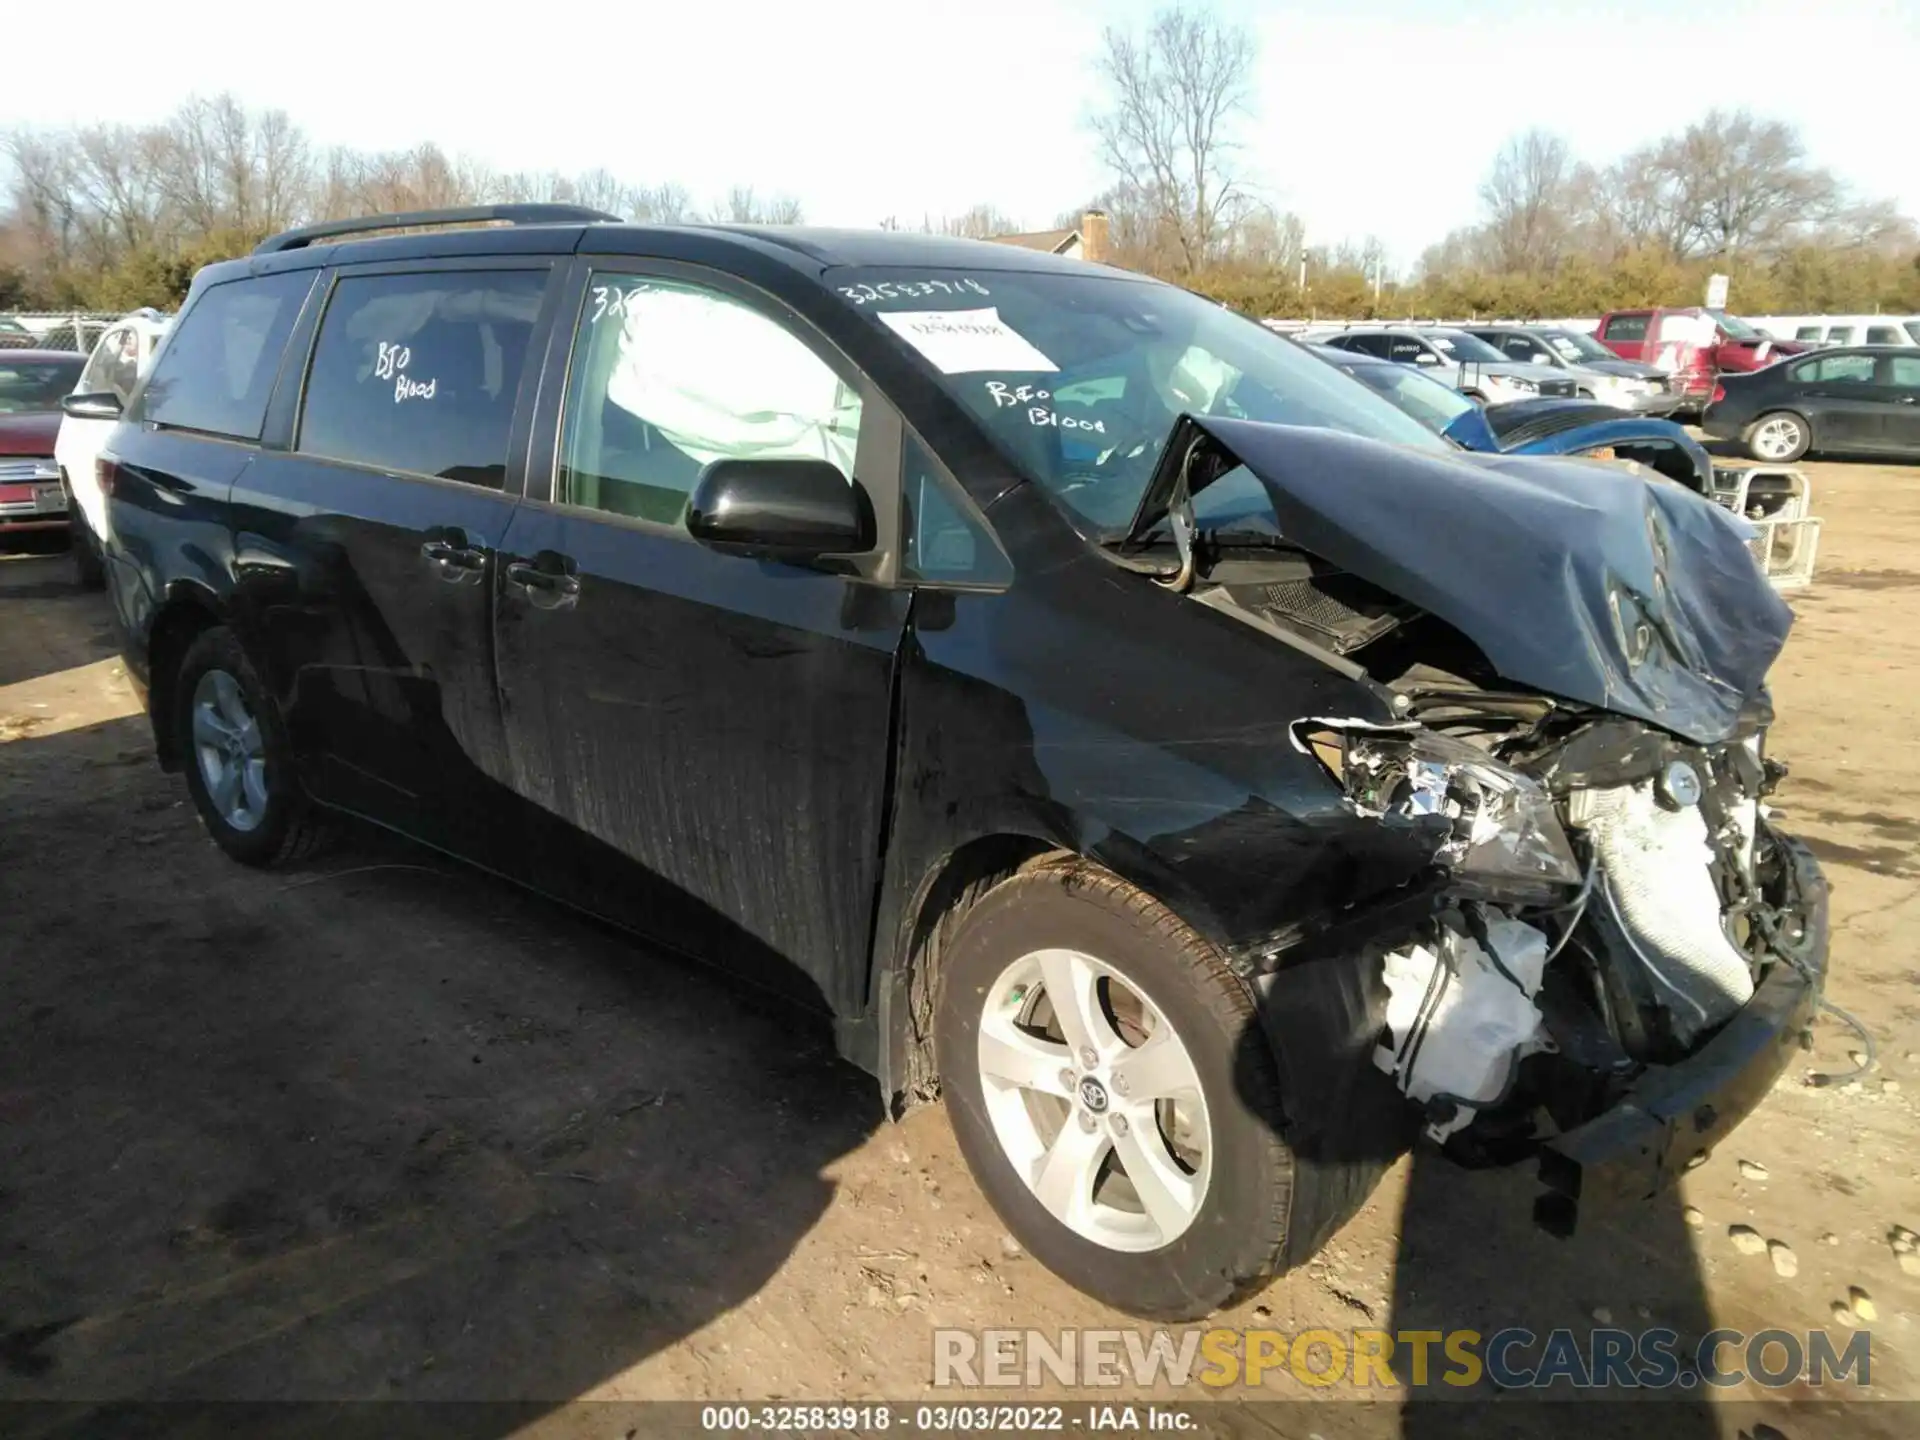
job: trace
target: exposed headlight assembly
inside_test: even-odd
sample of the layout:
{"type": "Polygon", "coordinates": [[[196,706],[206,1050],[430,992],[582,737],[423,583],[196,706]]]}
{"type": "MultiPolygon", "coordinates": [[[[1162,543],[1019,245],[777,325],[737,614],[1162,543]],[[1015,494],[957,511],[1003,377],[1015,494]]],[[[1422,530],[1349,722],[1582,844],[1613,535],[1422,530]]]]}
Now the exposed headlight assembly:
{"type": "Polygon", "coordinates": [[[1434,859],[1465,876],[1494,881],[1579,885],[1584,877],[1546,791],[1535,781],[1460,740],[1416,726],[1382,727],[1335,721],[1299,721],[1293,732],[1296,746],[1315,755],[1338,782],[1357,814],[1432,827],[1439,839],[1434,859]]]}

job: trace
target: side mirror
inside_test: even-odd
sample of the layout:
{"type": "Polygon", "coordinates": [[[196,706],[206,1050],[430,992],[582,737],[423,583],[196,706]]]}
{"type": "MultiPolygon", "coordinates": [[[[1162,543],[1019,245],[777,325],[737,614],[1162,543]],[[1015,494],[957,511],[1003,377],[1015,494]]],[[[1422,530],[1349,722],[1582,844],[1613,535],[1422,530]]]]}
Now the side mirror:
{"type": "Polygon", "coordinates": [[[74,418],[87,419],[118,420],[124,411],[120,398],[114,393],[109,391],[70,394],[62,398],[61,407],[65,414],[74,418]]]}
{"type": "Polygon", "coordinates": [[[1441,363],[1439,357],[1432,352],[1423,350],[1416,354],[1415,363],[1422,366],[1434,366],[1441,363]]]}
{"type": "Polygon", "coordinates": [[[826,461],[807,459],[724,459],[707,464],[699,474],[690,498],[686,524],[694,539],[722,553],[803,562],[830,555],[859,554],[874,548],[877,524],[867,492],[826,461]]]}

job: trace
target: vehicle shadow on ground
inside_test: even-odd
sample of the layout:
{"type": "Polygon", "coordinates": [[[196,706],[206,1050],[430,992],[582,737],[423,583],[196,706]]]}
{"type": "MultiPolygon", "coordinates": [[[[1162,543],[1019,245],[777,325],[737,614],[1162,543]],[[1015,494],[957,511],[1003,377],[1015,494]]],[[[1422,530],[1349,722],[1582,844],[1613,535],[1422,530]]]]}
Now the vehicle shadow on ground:
{"type": "MultiPolygon", "coordinates": [[[[1399,1436],[1406,1440],[1493,1436],[1564,1437],[1576,1416],[1564,1402],[1649,1401],[1608,1422],[1682,1440],[1722,1434],[1695,1381],[1680,1379],[1660,1392],[1584,1389],[1595,1331],[1645,1332],[1665,1329],[1683,1370],[1714,1322],[1682,1201],[1672,1190],[1646,1201],[1583,1200],[1575,1234],[1559,1239],[1534,1223],[1534,1200],[1544,1193],[1531,1162],[1502,1168],[1465,1169],[1388,1115],[1405,1115],[1405,1106],[1385,1075],[1355,1065],[1319,1095],[1344,1094],[1341,1112],[1374,1117],[1367,1124],[1342,1128],[1308,1116],[1283,1122],[1282,1132],[1296,1151],[1305,1141],[1305,1168],[1296,1172],[1296,1207],[1304,1184],[1317,1188],[1364,1182],[1404,1159],[1409,1169],[1398,1227],[1388,1314],[1379,1314],[1351,1299],[1350,1330],[1385,1330],[1393,1341],[1391,1372],[1408,1393],[1403,1405],[1359,1404],[1348,1418],[1355,1436],[1399,1436]],[[1550,1388],[1521,1384],[1523,1371],[1545,1377],[1573,1356],[1572,1364],[1550,1388]],[[1504,1331],[1531,1332],[1500,1344],[1501,1372],[1488,1363],[1494,1340],[1504,1331]]],[[[1267,1039],[1252,1031],[1242,1039],[1241,1076],[1267,1039]]],[[[1347,1036],[1347,1054],[1356,1061],[1372,1050],[1372,1036],[1347,1036]]],[[[1369,1391],[1347,1392],[1365,1402],[1369,1391]]]]}
{"type": "Polygon", "coordinates": [[[754,1297],[832,1202],[826,1170],[883,1119],[873,1082],[834,1059],[828,1029],[694,966],[655,959],[629,938],[397,840],[360,834],[306,869],[260,873],[236,867],[204,838],[178,779],[154,770],[144,717],[0,745],[0,787],[12,816],[0,833],[0,900],[12,956],[0,975],[0,1401],[75,1402],[10,1417],[39,1432],[91,1433],[107,1418],[88,1407],[118,1400],[503,1400],[520,1405],[460,1409],[460,1434],[512,1432],[544,1407],[575,1399],[754,1297]],[[51,903],[48,888],[83,875],[86,895],[51,903]]]}

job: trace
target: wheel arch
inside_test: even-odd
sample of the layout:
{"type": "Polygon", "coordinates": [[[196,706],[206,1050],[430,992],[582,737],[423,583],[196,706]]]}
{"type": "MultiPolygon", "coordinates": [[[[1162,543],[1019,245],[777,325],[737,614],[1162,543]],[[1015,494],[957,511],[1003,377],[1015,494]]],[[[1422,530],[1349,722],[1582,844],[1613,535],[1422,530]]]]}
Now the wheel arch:
{"type": "Polygon", "coordinates": [[[1229,948],[1217,917],[1201,898],[1142,847],[1126,844],[1110,833],[1105,844],[1082,846],[1037,824],[1027,829],[1007,829],[974,835],[922,867],[897,923],[876,936],[880,953],[874,972],[868,1013],[877,1028],[873,1065],[888,1105],[896,1114],[938,1096],[938,1085],[932,1050],[932,1020],[942,944],[972,904],[999,882],[1034,865],[1074,858],[1098,867],[1150,895],[1223,951],[1229,948]]]}
{"type": "Polygon", "coordinates": [[[159,762],[164,771],[178,770],[181,761],[170,725],[165,722],[176,706],[175,686],[181,661],[197,637],[209,629],[227,623],[226,611],[212,591],[191,582],[177,581],[171,587],[149,626],[146,647],[149,719],[159,762]]]}

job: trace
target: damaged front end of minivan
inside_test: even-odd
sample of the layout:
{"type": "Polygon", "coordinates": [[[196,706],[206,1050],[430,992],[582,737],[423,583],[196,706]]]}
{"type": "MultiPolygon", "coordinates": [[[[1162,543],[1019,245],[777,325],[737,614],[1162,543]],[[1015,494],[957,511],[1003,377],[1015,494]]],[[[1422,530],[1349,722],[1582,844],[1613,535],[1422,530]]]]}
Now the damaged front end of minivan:
{"type": "Polygon", "coordinates": [[[1694,1164],[1759,1101],[1804,1042],[1819,1004],[1827,953],[1826,883],[1808,849],[1770,824],[1767,800],[1785,769],[1767,754],[1767,670],[1783,644],[1792,615],[1750,561],[1737,519],[1683,490],[1589,465],[1507,458],[1455,461],[1310,430],[1228,420],[1182,420],[1140,513],[1168,515],[1183,556],[1174,584],[1199,601],[1363,669],[1399,719],[1310,716],[1290,723],[1291,744],[1318,761],[1352,813],[1421,838],[1439,878],[1421,912],[1360,944],[1367,1036],[1347,1037],[1404,1095],[1425,1135],[1466,1164],[1503,1164],[1536,1157],[1545,1187],[1535,1218],[1563,1234],[1595,1192],[1648,1196],[1694,1164]],[[1205,532],[1191,533],[1191,493],[1241,467],[1265,490],[1278,528],[1262,561],[1208,553],[1205,532]]]}

